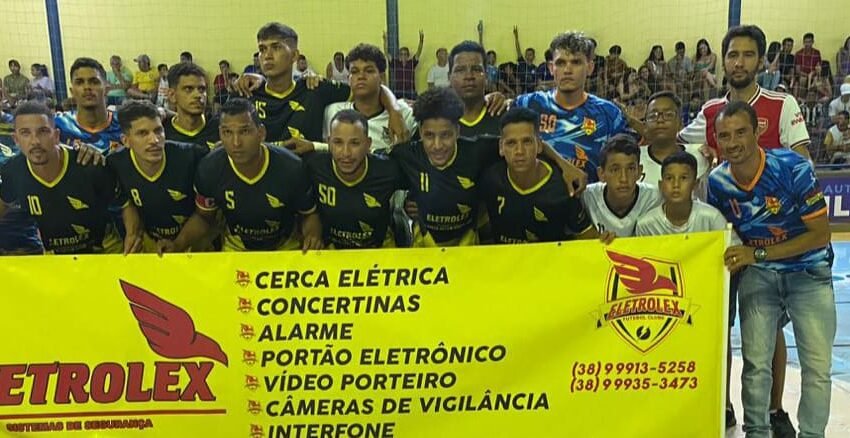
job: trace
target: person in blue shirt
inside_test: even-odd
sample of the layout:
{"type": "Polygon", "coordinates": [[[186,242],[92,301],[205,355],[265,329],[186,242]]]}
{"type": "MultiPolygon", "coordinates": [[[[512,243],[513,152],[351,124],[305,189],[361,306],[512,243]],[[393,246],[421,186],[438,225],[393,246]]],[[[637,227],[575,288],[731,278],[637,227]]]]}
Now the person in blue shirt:
{"type": "Polygon", "coordinates": [[[742,271],[738,288],[744,364],[742,382],[742,400],[744,408],[744,429],[748,437],[767,437],[770,429],[768,418],[771,390],[771,369],[777,326],[784,312],[788,313],[796,336],[802,371],[801,399],[798,412],[800,436],[823,437],[829,416],[831,385],[830,374],[832,346],[836,330],[836,315],[831,268],[833,257],[825,199],[810,162],[795,152],[786,149],[764,150],[758,146],[758,120],[755,110],[745,102],[738,101],[727,104],[718,114],[715,121],[717,142],[726,161],[710,174],[708,199],[732,224],[744,244],[729,247],[724,254],[725,263],[731,272],[742,271]]]}
{"type": "Polygon", "coordinates": [[[105,96],[106,88],[106,73],[100,62],[90,58],[77,58],[70,68],[71,94],[76,104],[77,110],[55,114],[55,123],[60,132],[60,141],[70,146],[78,146],[82,144],[89,144],[105,154],[121,146],[121,129],[115,113],[107,109],[105,96]]]}
{"type": "Polygon", "coordinates": [[[532,109],[540,113],[540,134],[542,139],[553,147],[558,153],[587,174],[590,183],[598,181],[597,171],[600,150],[609,138],[627,130],[626,121],[621,111],[614,103],[585,92],[585,85],[588,75],[593,70],[594,45],[583,33],[571,32],[557,35],[550,44],[552,55],[551,69],[555,84],[553,89],[520,95],[516,100],[515,105],[532,109]]]}

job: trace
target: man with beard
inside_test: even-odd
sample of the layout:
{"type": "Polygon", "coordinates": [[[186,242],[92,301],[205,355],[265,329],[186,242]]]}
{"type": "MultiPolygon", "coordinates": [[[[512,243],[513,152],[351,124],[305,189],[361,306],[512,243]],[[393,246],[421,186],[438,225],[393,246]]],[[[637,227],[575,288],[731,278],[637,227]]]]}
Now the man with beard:
{"type": "Polygon", "coordinates": [[[66,112],[57,114],[55,118],[56,127],[60,132],[60,141],[71,146],[79,146],[83,144],[90,144],[104,154],[121,146],[121,129],[115,114],[107,109],[105,95],[106,87],[106,73],[102,65],[96,60],[89,58],[77,58],[70,68],[71,94],[76,104],[76,111],[66,112]]]}

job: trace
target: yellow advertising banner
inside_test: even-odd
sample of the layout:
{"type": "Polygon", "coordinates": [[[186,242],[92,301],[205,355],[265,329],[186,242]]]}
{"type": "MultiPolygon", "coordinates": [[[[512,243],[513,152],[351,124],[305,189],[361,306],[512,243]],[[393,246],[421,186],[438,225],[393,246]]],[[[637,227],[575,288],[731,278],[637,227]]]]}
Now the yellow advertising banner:
{"type": "Polygon", "coordinates": [[[608,247],[594,241],[528,245],[432,249],[166,255],[2,258],[0,304],[0,436],[297,438],[542,437],[722,437],[727,280],[721,257],[727,237],[723,232],[618,240],[608,247]]]}

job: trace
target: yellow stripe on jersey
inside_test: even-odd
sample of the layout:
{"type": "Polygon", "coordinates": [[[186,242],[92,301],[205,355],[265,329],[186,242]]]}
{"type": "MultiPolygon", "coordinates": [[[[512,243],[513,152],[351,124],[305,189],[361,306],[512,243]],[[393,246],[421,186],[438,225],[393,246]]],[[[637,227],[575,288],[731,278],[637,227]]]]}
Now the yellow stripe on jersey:
{"type": "Polygon", "coordinates": [[[63,163],[62,164],[62,168],[58,176],[54,180],[49,182],[43,179],[35,173],[29,160],[26,160],[26,163],[29,170],[34,179],[43,185],[48,188],[53,188],[62,180],[66,173],[69,165],[69,155],[68,148],[60,146],[63,163]]]}

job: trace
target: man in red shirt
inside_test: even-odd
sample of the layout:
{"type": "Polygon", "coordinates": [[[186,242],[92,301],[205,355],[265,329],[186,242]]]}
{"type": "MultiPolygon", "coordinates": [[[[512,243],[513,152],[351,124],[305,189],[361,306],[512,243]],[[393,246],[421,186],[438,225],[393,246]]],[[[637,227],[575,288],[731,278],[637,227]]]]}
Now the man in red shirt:
{"type": "Polygon", "coordinates": [[[821,55],[819,50],[813,48],[814,38],[813,33],[806,33],[803,38],[803,48],[796,52],[794,60],[795,64],[795,68],[798,78],[798,87],[808,87],[808,74],[812,72],[815,66],[821,64],[821,55]]]}

